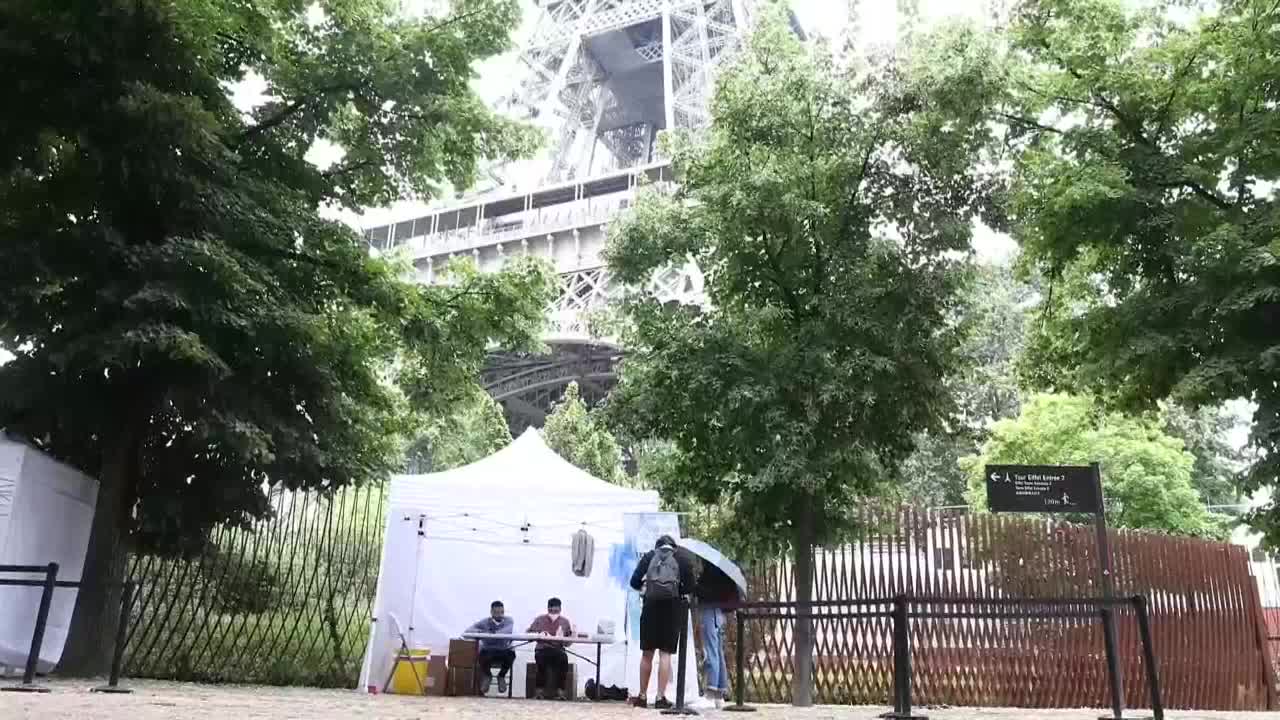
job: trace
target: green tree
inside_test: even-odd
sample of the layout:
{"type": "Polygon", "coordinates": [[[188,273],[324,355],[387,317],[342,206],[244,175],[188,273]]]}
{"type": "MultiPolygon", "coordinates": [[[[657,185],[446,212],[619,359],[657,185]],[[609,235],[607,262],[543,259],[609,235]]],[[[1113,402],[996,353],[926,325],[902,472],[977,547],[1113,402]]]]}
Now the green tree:
{"type": "Polygon", "coordinates": [[[964,293],[964,303],[960,311],[964,333],[957,370],[946,381],[956,400],[956,409],[942,430],[918,434],[915,451],[903,463],[903,496],[910,502],[933,506],[963,504],[967,479],[959,464],[960,458],[977,453],[995,421],[1017,415],[1019,407],[1019,387],[1015,364],[1024,347],[1026,331],[1026,309],[1036,296],[1035,287],[1018,279],[1009,264],[987,264],[978,266],[964,293]]]}
{"type": "Polygon", "coordinates": [[[1207,406],[1192,410],[1178,404],[1168,403],[1162,409],[1160,415],[1164,432],[1183,441],[1185,447],[1195,458],[1192,476],[1192,483],[1204,504],[1221,506],[1238,503],[1240,499],[1237,484],[1242,471],[1248,464],[1241,449],[1232,445],[1230,435],[1239,420],[1224,408],[1207,406]]]}
{"type": "Polygon", "coordinates": [[[439,472],[475,462],[494,453],[511,443],[512,437],[501,406],[479,385],[473,385],[462,399],[447,413],[428,419],[421,433],[408,450],[408,471],[414,473],[439,472]]]}
{"type": "Polygon", "coordinates": [[[962,459],[979,451],[985,431],[977,431],[964,427],[917,433],[913,450],[904,460],[900,471],[903,481],[900,490],[901,500],[923,509],[965,505],[968,477],[959,463],[962,459]]]}
{"type": "MultiPolygon", "coordinates": [[[[642,290],[628,301],[627,357],[610,403],[629,436],[667,438],[679,448],[681,495],[711,504],[733,496],[735,522],[782,547],[790,545],[797,559],[797,600],[803,605],[812,599],[812,546],[839,533],[860,495],[881,492],[911,448],[914,432],[938,427],[951,408],[943,382],[956,363],[958,292],[974,214],[986,212],[988,180],[979,169],[978,152],[989,140],[985,114],[992,66],[982,35],[959,27],[919,45],[907,59],[886,58],[857,75],[837,75],[829,56],[802,48],[779,13],[770,10],[718,83],[711,106],[713,122],[705,134],[677,134],[664,139],[681,187],[671,195],[648,193],[612,231],[607,252],[611,270],[622,283],[641,288],[656,269],[692,257],[706,274],[709,307],[667,305],[642,290]]],[[[796,704],[812,704],[812,625],[797,624],[796,704]]]]}
{"type": "MultiPolygon", "coordinates": [[[[680,475],[687,468],[680,456],[682,451],[675,443],[666,440],[648,439],[633,444],[630,449],[636,472],[630,484],[635,487],[659,490],[664,510],[681,513],[681,526],[683,535],[705,541],[741,562],[768,557],[769,546],[761,547],[757,533],[744,532],[745,527],[734,521],[736,493],[726,492],[714,503],[703,502],[695,492],[690,491],[697,486],[680,475]]],[[[736,483],[730,478],[723,481],[727,488],[735,487],[736,483]]]]}
{"type": "Polygon", "coordinates": [[[81,591],[62,668],[71,672],[101,672],[115,616],[104,581],[120,576],[125,551],[194,552],[217,523],[243,524],[270,511],[264,485],[326,489],[380,479],[399,466],[413,408],[429,413],[449,405],[472,383],[491,340],[527,344],[538,328],[551,285],[544,267],[524,263],[493,277],[459,266],[451,286],[426,288],[408,281],[406,264],[370,258],[355,232],[318,214],[322,205],[381,205],[408,191],[429,197],[445,185],[468,186],[478,160],[524,153],[533,139],[529,131],[493,115],[469,89],[473,62],[504,50],[519,13],[516,0],[463,0],[441,17],[413,20],[396,17],[391,0],[267,0],[249,3],[220,0],[16,0],[0,5],[0,61],[9,102],[0,122],[0,336],[17,357],[0,368],[0,425],[99,479],[100,489],[81,591]],[[269,100],[247,114],[232,106],[228,89],[251,72],[264,79],[269,100]],[[306,154],[322,140],[337,145],[343,156],[327,168],[310,163],[306,154]]]}
{"type": "Polygon", "coordinates": [[[980,455],[969,457],[962,461],[970,479],[969,498],[971,506],[986,508],[984,466],[990,464],[1085,465],[1095,461],[1101,464],[1107,520],[1113,527],[1160,530],[1183,535],[1221,537],[1221,523],[1207,512],[1191,482],[1195,459],[1177,438],[1165,434],[1156,420],[1100,411],[1089,398],[1042,394],[1029,398],[1018,417],[997,422],[980,455]]]}
{"type": "Polygon", "coordinates": [[[620,485],[632,484],[624,469],[622,449],[602,418],[588,408],[581,398],[577,382],[571,382],[566,389],[563,398],[555,406],[547,417],[542,432],[548,446],[574,465],[596,477],[620,485]]]}
{"type": "MultiPolygon", "coordinates": [[[[1264,452],[1244,481],[1243,492],[1273,485],[1280,472],[1280,223],[1280,154],[1277,149],[1280,60],[1280,10],[1273,1],[1159,2],[1137,7],[1122,0],[1027,0],[1014,14],[1011,37],[1021,73],[1013,79],[1009,118],[1024,133],[1015,161],[1016,182],[1009,206],[1026,261],[1051,281],[1053,302],[1046,302],[1027,360],[1046,388],[1091,389],[1123,408],[1146,410],[1167,397],[1194,407],[1245,398],[1256,404],[1251,442],[1264,452]],[[1175,5],[1190,5],[1197,17],[1171,11],[1175,5]]],[[[1272,544],[1280,545],[1280,492],[1253,519],[1272,544]]]]}

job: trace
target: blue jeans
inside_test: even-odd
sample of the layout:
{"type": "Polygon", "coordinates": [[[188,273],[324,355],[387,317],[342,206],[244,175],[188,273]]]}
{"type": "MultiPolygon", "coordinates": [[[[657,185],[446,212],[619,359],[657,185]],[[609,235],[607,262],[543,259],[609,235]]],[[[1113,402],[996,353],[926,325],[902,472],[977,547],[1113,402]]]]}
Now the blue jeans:
{"type": "Polygon", "coordinates": [[[724,653],[723,640],[725,617],[724,612],[718,608],[699,608],[700,630],[705,656],[704,665],[708,690],[726,692],[728,689],[729,675],[724,653]]]}

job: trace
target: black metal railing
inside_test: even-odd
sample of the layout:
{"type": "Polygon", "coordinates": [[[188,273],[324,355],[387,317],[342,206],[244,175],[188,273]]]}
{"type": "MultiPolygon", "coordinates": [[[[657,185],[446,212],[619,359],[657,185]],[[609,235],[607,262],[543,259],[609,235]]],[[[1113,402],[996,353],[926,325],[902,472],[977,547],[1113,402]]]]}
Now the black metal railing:
{"type": "MultiPolygon", "coordinates": [[[[1141,595],[1122,598],[1004,598],[975,599],[898,595],[887,598],[823,600],[810,602],[808,612],[802,612],[798,602],[757,602],[724,607],[736,610],[737,622],[735,701],[727,710],[741,712],[754,711],[746,702],[746,622],[755,619],[780,620],[889,620],[891,624],[892,648],[892,711],[878,716],[894,720],[926,720],[926,716],[914,714],[912,699],[911,621],[916,619],[983,620],[1074,618],[1103,620],[1103,615],[1117,606],[1131,606],[1135,615],[1154,720],[1163,720],[1163,703],[1156,657],[1152,642],[1147,598],[1141,595]]],[[[1105,649],[1106,670],[1110,685],[1113,717],[1122,718],[1123,704],[1120,695],[1120,665],[1115,646],[1107,641],[1105,649]]]]}
{"type": "MultiPolygon", "coordinates": [[[[37,685],[35,679],[54,592],[59,589],[80,589],[84,584],[80,581],[58,580],[59,564],[50,563],[44,566],[32,565],[0,565],[0,575],[21,575],[44,574],[43,579],[0,577],[0,586],[41,588],[41,596],[33,626],[32,638],[20,684],[1,688],[3,691],[48,693],[47,688],[37,685]]],[[[126,693],[131,691],[119,685],[123,669],[123,653],[127,638],[135,586],[131,581],[122,584],[121,604],[117,632],[114,642],[108,684],[93,690],[110,693],[126,693]]]]}

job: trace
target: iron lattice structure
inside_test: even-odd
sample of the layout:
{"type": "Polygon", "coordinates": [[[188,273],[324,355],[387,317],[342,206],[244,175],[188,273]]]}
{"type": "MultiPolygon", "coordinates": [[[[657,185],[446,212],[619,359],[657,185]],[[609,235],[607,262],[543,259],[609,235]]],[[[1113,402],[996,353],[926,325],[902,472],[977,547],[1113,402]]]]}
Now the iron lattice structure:
{"type": "Polygon", "coordinates": [[[752,23],[753,0],[539,0],[541,13],[533,34],[521,56],[531,73],[517,94],[520,106],[553,129],[553,153],[548,179],[554,182],[634,167],[654,161],[656,136],[663,129],[704,127],[709,121],[709,99],[717,73],[752,23]]]}
{"type": "MultiPolygon", "coordinates": [[[[561,290],[553,312],[564,319],[555,326],[561,332],[552,339],[550,354],[534,356],[520,353],[493,353],[482,375],[482,382],[487,392],[503,406],[512,432],[517,435],[529,426],[540,427],[549,411],[571,382],[578,383],[583,401],[590,406],[603,401],[615,382],[617,365],[626,351],[609,339],[580,339],[588,336],[587,320],[592,312],[604,307],[611,297],[607,268],[597,267],[561,275],[561,290]]],[[[697,269],[690,264],[683,267],[669,267],[657,273],[647,288],[658,297],[683,303],[696,303],[702,300],[702,284],[697,269]]]]}
{"type": "MultiPolygon", "coordinates": [[[[483,270],[498,270],[513,257],[532,255],[551,261],[561,278],[561,293],[548,310],[550,354],[534,357],[495,353],[484,374],[485,387],[503,404],[513,431],[540,424],[569,382],[578,381],[587,402],[602,399],[612,386],[620,350],[611,338],[595,338],[588,327],[591,315],[606,306],[616,295],[602,253],[609,223],[629,207],[639,184],[650,183],[661,190],[672,186],[670,166],[656,151],[656,139],[664,129],[699,129],[710,122],[709,102],[715,80],[750,28],[755,0],[539,0],[538,24],[520,54],[530,73],[510,100],[551,133],[551,155],[537,187],[517,192],[515,181],[506,189],[471,195],[422,215],[366,229],[368,243],[379,251],[398,250],[411,255],[421,282],[440,282],[440,272],[451,258],[469,257],[483,270]]],[[[653,278],[654,288],[662,299],[700,302],[703,280],[697,268],[690,264],[661,271],[653,278]]]]}
{"type": "MultiPolygon", "coordinates": [[[[753,20],[754,0],[540,0],[537,25],[521,56],[530,73],[516,94],[517,103],[552,132],[551,158],[544,182],[551,184],[579,181],[663,164],[655,146],[658,135],[663,129],[704,127],[710,122],[709,101],[718,72],[744,37],[753,20]]],[[[541,423],[568,383],[577,381],[587,403],[603,399],[614,382],[616,364],[622,353],[614,344],[587,342],[554,343],[552,355],[539,358],[495,354],[484,375],[485,388],[504,406],[513,431],[541,423]]],[[[558,337],[587,337],[590,314],[608,304],[614,293],[606,267],[598,265],[563,268],[561,292],[551,312],[558,337]]],[[[660,296],[688,301],[701,293],[701,278],[695,267],[662,271],[653,281],[660,296]]]]}

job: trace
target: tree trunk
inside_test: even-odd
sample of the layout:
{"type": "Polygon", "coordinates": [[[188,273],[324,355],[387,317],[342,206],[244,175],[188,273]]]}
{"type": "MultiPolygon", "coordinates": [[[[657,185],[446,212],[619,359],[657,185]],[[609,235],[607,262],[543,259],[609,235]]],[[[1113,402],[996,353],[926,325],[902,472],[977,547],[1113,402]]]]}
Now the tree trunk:
{"type": "Polygon", "coordinates": [[[127,563],[127,545],[121,531],[128,516],[138,445],[136,432],[124,432],[101,468],[98,494],[81,581],[65,647],[57,669],[58,674],[76,677],[92,677],[106,674],[109,670],[119,617],[121,589],[127,563]]]}
{"type": "MultiPolygon", "coordinates": [[[[795,579],[797,615],[806,616],[813,612],[813,551],[816,537],[814,498],[807,492],[800,501],[797,510],[794,525],[795,579]]],[[[797,707],[811,707],[814,701],[814,623],[810,617],[801,617],[796,620],[794,637],[795,643],[795,658],[793,686],[793,705],[797,707]]]]}

